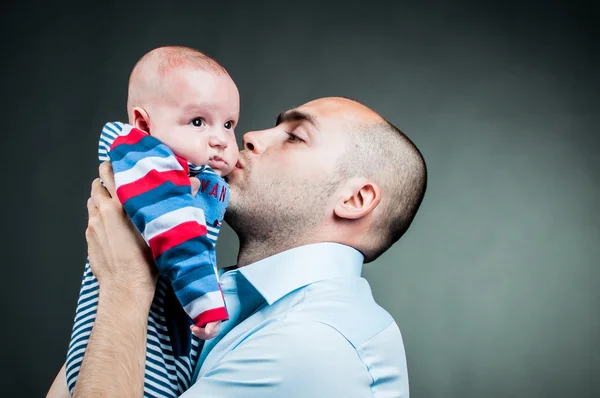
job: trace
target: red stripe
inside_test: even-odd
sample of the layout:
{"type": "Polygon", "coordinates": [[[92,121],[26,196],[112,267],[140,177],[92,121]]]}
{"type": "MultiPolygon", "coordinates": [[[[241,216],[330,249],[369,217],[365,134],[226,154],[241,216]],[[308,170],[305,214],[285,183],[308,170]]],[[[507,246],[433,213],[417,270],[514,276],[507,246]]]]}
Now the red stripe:
{"type": "Polygon", "coordinates": [[[148,243],[155,259],[169,249],[193,238],[206,235],[206,226],[200,224],[196,221],[189,221],[180,224],[150,239],[148,243]]]}
{"type": "MultiPolygon", "coordinates": [[[[175,155],[176,158],[178,162],[182,167],[186,175],[189,175],[189,165],[187,161],[177,155],[175,155]]],[[[189,180],[188,181],[189,183],[189,180]]]]}
{"type": "Polygon", "coordinates": [[[132,128],[128,134],[123,136],[123,135],[118,136],[112,144],[110,148],[111,152],[117,145],[130,144],[135,144],[140,141],[144,137],[148,135],[148,134],[136,128],[132,128]]]}
{"type": "Polygon", "coordinates": [[[196,326],[200,327],[204,327],[208,323],[218,321],[224,321],[228,319],[228,315],[225,307],[219,307],[217,308],[211,309],[203,312],[193,319],[196,326]]]}
{"type": "Polygon", "coordinates": [[[149,191],[161,185],[167,181],[171,182],[177,186],[190,186],[190,181],[188,177],[187,172],[179,170],[166,171],[160,172],[156,170],[152,170],[143,177],[128,184],[120,186],[117,190],[117,195],[122,204],[131,198],[149,191]]]}

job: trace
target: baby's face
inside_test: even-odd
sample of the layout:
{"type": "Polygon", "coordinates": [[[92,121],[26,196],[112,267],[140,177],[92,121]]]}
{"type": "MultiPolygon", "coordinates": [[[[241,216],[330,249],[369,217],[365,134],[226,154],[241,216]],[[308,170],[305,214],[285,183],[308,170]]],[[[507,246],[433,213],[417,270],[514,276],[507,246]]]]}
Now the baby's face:
{"type": "Polygon", "coordinates": [[[161,98],[146,106],[149,117],[149,132],[168,146],[179,156],[196,165],[209,165],[217,174],[224,176],[230,173],[236,165],[239,151],[233,130],[238,123],[240,102],[237,87],[229,76],[195,68],[182,68],[172,72],[164,78],[161,98]]]}

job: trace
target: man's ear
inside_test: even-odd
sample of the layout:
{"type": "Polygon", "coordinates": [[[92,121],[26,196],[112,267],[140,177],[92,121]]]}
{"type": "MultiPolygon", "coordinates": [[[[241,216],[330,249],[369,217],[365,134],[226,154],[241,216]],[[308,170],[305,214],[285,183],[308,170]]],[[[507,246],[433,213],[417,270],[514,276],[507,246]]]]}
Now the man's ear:
{"type": "Polygon", "coordinates": [[[136,106],[133,110],[133,126],[138,129],[144,131],[150,135],[150,125],[149,116],[145,109],[136,106]]]}
{"type": "Polygon", "coordinates": [[[350,182],[347,187],[342,198],[337,204],[334,210],[335,216],[345,219],[358,219],[367,215],[373,211],[381,201],[381,188],[375,183],[365,179],[359,179],[350,182]]]}

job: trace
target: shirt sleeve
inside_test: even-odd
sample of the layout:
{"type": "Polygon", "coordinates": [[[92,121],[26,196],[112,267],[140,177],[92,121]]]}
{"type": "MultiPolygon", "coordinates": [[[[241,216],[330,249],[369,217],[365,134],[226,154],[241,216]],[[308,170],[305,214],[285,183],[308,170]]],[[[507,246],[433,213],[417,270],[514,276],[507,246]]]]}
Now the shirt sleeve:
{"type": "Polygon", "coordinates": [[[205,397],[262,397],[299,397],[372,397],[371,386],[373,379],[353,346],[336,330],[322,323],[314,322],[310,323],[273,324],[250,336],[208,369],[182,397],[186,398],[205,397]]]}

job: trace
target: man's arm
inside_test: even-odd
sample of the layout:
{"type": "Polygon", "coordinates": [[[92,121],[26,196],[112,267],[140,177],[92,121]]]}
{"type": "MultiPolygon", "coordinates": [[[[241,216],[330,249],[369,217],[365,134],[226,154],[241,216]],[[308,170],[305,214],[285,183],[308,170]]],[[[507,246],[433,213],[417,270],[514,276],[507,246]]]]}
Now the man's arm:
{"type": "Polygon", "coordinates": [[[208,356],[205,365],[208,369],[202,369],[198,380],[181,398],[203,397],[222,398],[230,397],[259,398],[282,397],[290,398],[311,397],[358,397],[363,398],[373,396],[370,388],[373,381],[366,366],[359,357],[354,347],[336,330],[321,322],[288,322],[272,324],[245,339],[242,343],[220,358],[208,356]]]}
{"type": "Polygon", "coordinates": [[[106,190],[97,178],[92,185],[92,191],[88,206],[89,220],[86,235],[91,267],[99,282],[99,298],[97,315],[73,395],[75,397],[115,396],[134,397],[143,395],[143,389],[147,318],[156,283],[156,273],[152,271],[151,254],[147,246],[124,211],[115,194],[112,170],[109,163],[105,162],[100,167],[100,176],[104,182],[106,190]]]}
{"type": "Polygon", "coordinates": [[[53,382],[45,398],[70,398],[70,396],[66,382],[66,365],[64,363],[53,382]]]}

